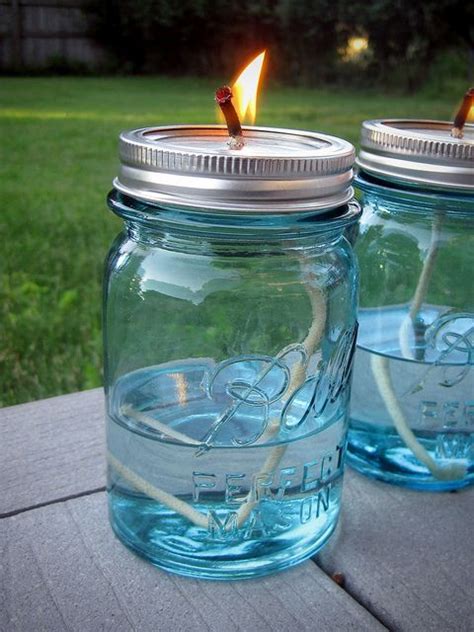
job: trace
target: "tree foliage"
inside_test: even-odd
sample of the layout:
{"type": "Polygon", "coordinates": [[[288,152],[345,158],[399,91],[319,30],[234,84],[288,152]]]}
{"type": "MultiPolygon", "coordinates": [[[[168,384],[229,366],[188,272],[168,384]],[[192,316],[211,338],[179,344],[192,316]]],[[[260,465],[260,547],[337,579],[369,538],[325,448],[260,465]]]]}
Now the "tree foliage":
{"type": "Polygon", "coordinates": [[[264,48],[271,51],[272,76],[287,82],[314,84],[318,82],[375,83],[386,81],[412,88],[423,79],[436,56],[447,48],[461,48],[467,51],[474,48],[474,4],[465,0],[424,0],[421,4],[410,0],[375,0],[369,3],[356,0],[182,0],[88,0],[85,10],[90,19],[92,33],[109,51],[117,70],[136,73],[196,74],[229,76],[247,57],[264,48]],[[341,53],[349,38],[355,35],[366,36],[369,41],[369,50],[352,61],[342,60],[341,53]]]}
{"type": "Polygon", "coordinates": [[[348,19],[345,32],[349,32],[353,24],[368,35],[371,49],[370,60],[367,66],[367,72],[379,80],[387,76],[393,76],[410,89],[419,85],[436,56],[444,50],[455,47],[474,49],[474,3],[460,0],[425,0],[421,3],[410,0],[378,0],[368,3],[353,3],[345,0],[343,15],[348,19]]]}

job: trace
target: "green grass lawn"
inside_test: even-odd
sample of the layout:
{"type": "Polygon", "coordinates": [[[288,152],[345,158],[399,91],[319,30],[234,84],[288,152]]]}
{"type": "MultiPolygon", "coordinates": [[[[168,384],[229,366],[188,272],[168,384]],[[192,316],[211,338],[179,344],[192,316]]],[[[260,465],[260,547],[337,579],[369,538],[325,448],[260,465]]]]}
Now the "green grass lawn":
{"type": "MultiPolygon", "coordinates": [[[[120,227],[120,221],[106,209],[105,198],[117,169],[117,136],[121,129],[173,123],[213,123],[215,118],[212,94],[217,82],[158,78],[1,78],[0,83],[0,232],[2,249],[0,271],[0,405],[7,405],[101,385],[101,286],[102,264],[110,243],[120,227]]],[[[405,97],[335,91],[284,88],[266,90],[259,113],[258,124],[315,129],[342,136],[353,142],[358,140],[360,122],[365,118],[398,117],[451,118],[458,97],[405,97]]]]}

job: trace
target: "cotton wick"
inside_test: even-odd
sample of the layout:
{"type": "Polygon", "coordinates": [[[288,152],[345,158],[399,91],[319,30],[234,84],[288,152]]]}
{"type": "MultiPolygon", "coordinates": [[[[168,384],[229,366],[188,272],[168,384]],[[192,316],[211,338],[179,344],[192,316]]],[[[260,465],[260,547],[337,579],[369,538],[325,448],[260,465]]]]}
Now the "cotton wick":
{"type": "Polygon", "coordinates": [[[471,108],[474,104],[474,87],[468,90],[465,94],[461,105],[458,111],[454,120],[453,127],[451,131],[451,136],[458,138],[463,138],[463,129],[465,124],[471,108]]]}
{"type": "Polygon", "coordinates": [[[242,129],[238,115],[232,103],[233,94],[232,89],[228,86],[224,86],[217,89],[215,95],[215,99],[221,110],[224,116],[230,138],[229,145],[231,149],[241,149],[244,145],[242,129]]]}

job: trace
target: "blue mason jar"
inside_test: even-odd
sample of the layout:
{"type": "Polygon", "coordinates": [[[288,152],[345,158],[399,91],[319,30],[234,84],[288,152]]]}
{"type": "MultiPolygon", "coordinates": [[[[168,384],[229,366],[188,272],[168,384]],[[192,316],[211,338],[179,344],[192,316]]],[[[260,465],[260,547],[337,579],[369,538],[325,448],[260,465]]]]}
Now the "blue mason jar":
{"type": "Polygon", "coordinates": [[[109,207],[124,220],[124,229],[112,247],[106,265],[104,318],[108,461],[108,492],[111,524],[118,537],[133,550],[164,569],[191,576],[221,579],[251,577],[286,568],[314,554],[326,541],[336,526],[340,504],[351,367],[356,331],[357,274],[351,245],[343,235],[358,219],[361,210],[351,197],[353,149],[348,142],[318,134],[256,128],[246,130],[247,145],[242,152],[228,150],[221,127],[185,127],[138,130],[122,134],[120,142],[121,170],[108,199],[109,207]]]}
{"type": "Polygon", "coordinates": [[[358,161],[360,170],[355,183],[361,195],[363,214],[356,248],[361,269],[360,326],[354,370],[348,453],[348,462],[362,472],[385,481],[417,489],[442,490],[461,488],[474,481],[474,162],[474,126],[466,126],[463,139],[451,138],[451,124],[432,121],[392,121],[365,121],[362,131],[362,148],[358,161]]]}

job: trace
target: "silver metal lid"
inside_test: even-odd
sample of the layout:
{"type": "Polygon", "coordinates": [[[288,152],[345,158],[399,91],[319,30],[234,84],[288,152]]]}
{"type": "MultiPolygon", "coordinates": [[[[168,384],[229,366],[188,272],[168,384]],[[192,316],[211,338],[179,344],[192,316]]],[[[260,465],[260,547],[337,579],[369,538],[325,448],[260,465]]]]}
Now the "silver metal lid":
{"type": "Polygon", "coordinates": [[[362,125],[361,138],[361,149],[356,162],[361,169],[376,176],[395,179],[414,184],[425,184],[430,187],[474,191],[474,125],[467,124],[464,129],[464,136],[461,140],[450,136],[453,123],[428,120],[406,120],[390,119],[365,121],[362,125]]]}
{"type": "Polygon", "coordinates": [[[227,144],[228,139],[226,127],[197,125],[149,128],[124,132],[120,135],[119,148],[121,165],[118,178],[114,180],[115,188],[125,194],[143,200],[181,208],[204,208],[222,211],[257,212],[268,211],[280,213],[312,211],[337,207],[348,202],[353,196],[352,182],[355,148],[345,140],[315,132],[257,127],[244,127],[245,145],[241,150],[231,150],[227,144]]]}

